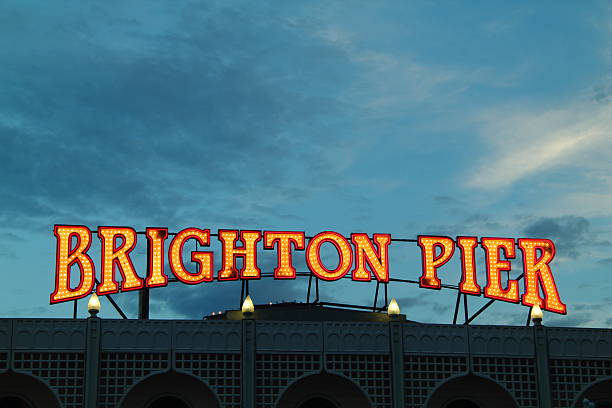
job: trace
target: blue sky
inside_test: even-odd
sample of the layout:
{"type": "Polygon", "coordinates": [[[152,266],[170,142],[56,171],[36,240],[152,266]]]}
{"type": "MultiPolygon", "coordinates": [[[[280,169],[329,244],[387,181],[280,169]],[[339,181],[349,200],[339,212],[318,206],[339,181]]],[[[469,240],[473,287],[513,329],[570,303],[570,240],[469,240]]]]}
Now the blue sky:
{"type": "MultiPolygon", "coordinates": [[[[71,316],[72,304],[48,305],[54,277],[54,224],[161,226],[177,231],[183,227],[287,230],[389,233],[400,239],[425,234],[552,238],[558,249],[552,267],[568,316],[547,314],[544,321],[550,325],[612,327],[612,33],[612,9],[607,2],[486,2],[465,4],[460,2],[315,2],[159,1],[57,2],[6,0],[0,6],[0,198],[0,272],[4,280],[0,306],[0,317],[71,316]]],[[[152,316],[162,318],[198,318],[213,311],[237,307],[239,295],[235,284],[225,282],[188,287],[179,283],[152,292],[152,316]]],[[[389,289],[409,319],[443,323],[452,320],[455,293],[392,285],[389,289]]],[[[259,281],[251,286],[255,302],[305,300],[306,282],[259,281]]],[[[391,277],[415,279],[421,274],[417,245],[392,243],[391,277]]],[[[371,302],[373,285],[344,282],[321,285],[322,297],[328,301],[371,302]]],[[[477,323],[525,324],[527,308],[497,302],[477,323]]],[[[439,272],[443,282],[456,283],[460,272],[455,261],[439,272]]],[[[116,296],[128,314],[136,315],[136,294],[116,296]]],[[[145,248],[141,239],[135,265],[143,273],[145,248]]],[[[109,304],[103,300],[101,317],[118,317],[109,304]]],[[[273,267],[274,253],[263,255],[263,267],[273,267]]],[[[485,303],[486,299],[469,297],[470,309],[485,303]]],[[[520,262],[515,262],[513,274],[520,273],[520,262]]],[[[481,250],[478,271],[483,270],[481,250]]]]}

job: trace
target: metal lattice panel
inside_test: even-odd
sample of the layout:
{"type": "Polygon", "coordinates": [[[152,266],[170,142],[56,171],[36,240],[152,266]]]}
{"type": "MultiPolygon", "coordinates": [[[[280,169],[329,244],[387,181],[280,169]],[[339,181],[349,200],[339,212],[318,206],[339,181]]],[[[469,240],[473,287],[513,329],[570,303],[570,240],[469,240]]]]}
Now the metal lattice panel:
{"type": "Polygon", "coordinates": [[[84,359],[84,354],[80,352],[15,352],[14,357],[14,367],[16,371],[27,372],[41,379],[56,391],[60,400],[65,407],[83,407],[84,371],[85,364],[84,359]]]}
{"type": "Polygon", "coordinates": [[[609,360],[587,360],[565,359],[550,359],[549,366],[551,377],[551,388],[554,407],[569,407],[577,395],[585,386],[602,378],[612,376],[612,362],[609,360]]]}
{"type": "Polygon", "coordinates": [[[392,401],[391,378],[391,368],[388,354],[327,354],[327,370],[341,373],[357,382],[370,398],[375,407],[391,407],[392,401]]]}
{"type": "Polygon", "coordinates": [[[177,370],[189,372],[203,380],[211,386],[225,407],[240,407],[241,377],[241,365],[240,354],[236,353],[193,353],[181,352],[176,354],[176,366],[177,370]]]}
{"type": "Polygon", "coordinates": [[[168,353],[148,353],[110,352],[102,352],[100,359],[100,373],[98,393],[98,403],[100,407],[117,407],[120,400],[127,391],[130,386],[141,378],[146,376],[156,371],[162,371],[168,369],[169,362],[168,353]]]}
{"type": "Polygon", "coordinates": [[[320,359],[319,354],[256,354],[256,406],[261,407],[273,407],[280,394],[293,379],[297,378],[309,373],[320,371],[320,359]]]}
{"type": "Polygon", "coordinates": [[[486,375],[504,385],[507,390],[512,394],[521,407],[537,407],[536,370],[534,359],[530,358],[479,357],[473,357],[474,372],[486,375]]]}
{"type": "Polygon", "coordinates": [[[422,407],[429,393],[441,382],[454,375],[466,372],[467,364],[465,357],[457,356],[440,356],[404,355],[404,362],[405,394],[405,402],[407,407],[422,407]]]}
{"type": "Polygon", "coordinates": [[[1,352],[0,353],[0,371],[4,371],[8,369],[8,352],[3,351],[1,352]]]}

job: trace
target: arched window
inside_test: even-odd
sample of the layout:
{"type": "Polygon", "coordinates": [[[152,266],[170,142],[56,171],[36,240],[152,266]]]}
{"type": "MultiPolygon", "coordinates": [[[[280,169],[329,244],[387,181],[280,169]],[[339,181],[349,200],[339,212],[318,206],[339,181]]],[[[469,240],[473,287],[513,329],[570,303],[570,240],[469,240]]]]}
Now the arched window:
{"type": "Polygon", "coordinates": [[[154,402],[149,405],[148,408],[190,408],[185,402],[180,399],[176,397],[170,396],[165,396],[163,397],[157,398],[154,402]]]}
{"type": "Polygon", "coordinates": [[[446,408],[480,408],[480,406],[474,402],[470,400],[466,399],[460,399],[453,401],[447,405],[446,404],[446,408]]]}
{"type": "Polygon", "coordinates": [[[332,403],[332,402],[325,398],[319,397],[315,397],[309,399],[300,405],[299,408],[337,408],[335,404],[332,403]]]}
{"type": "Polygon", "coordinates": [[[31,408],[30,404],[28,403],[24,400],[18,397],[12,396],[8,396],[6,397],[0,397],[0,408],[31,408]]]}

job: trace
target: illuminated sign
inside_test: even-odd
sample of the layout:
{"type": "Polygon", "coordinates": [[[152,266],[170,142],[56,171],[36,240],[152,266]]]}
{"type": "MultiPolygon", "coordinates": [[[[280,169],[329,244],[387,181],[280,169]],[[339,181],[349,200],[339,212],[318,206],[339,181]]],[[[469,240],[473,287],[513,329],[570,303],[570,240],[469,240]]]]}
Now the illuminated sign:
{"type": "MultiPolygon", "coordinates": [[[[277,264],[273,271],[274,279],[296,279],[296,269],[293,263],[296,252],[302,252],[310,273],[317,278],[333,282],[350,274],[351,280],[389,282],[389,247],[392,241],[391,234],[376,234],[354,233],[348,238],[336,232],[328,231],[322,232],[307,240],[304,231],[263,231],[222,229],[213,235],[209,229],[187,228],[175,234],[169,234],[167,228],[146,228],[145,233],[137,233],[133,228],[104,226],[96,229],[100,242],[100,282],[95,289],[98,295],[103,295],[168,285],[168,277],[165,270],[166,254],[170,272],[177,280],[190,285],[216,280],[260,279],[262,271],[258,266],[257,256],[260,245],[265,250],[276,251],[277,264]],[[221,247],[221,268],[215,271],[213,251],[190,251],[191,267],[185,264],[183,256],[187,242],[194,241],[201,247],[210,247],[212,235],[217,237],[221,247]],[[131,259],[131,253],[137,245],[137,234],[145,234],[148,248],[146,277],[139,276],[131,259]],[[320,257],[323,245],[336,250],[338,262],[331,270],[320,257]],[[241,268],[236,266],[240,258],[241,268]],[[122,276],[119,282],[117,272],[122,276]]],[[[547,239],[522,239],[463,236],[453,239],[449,237],[420,235],[416,241],[421,250],[422,268],[419,284],[422,288],[441,289],[443,285],[437,271],[450,261],[457,251],[460,255],[461,273],[458,288],[462,293],[531,306],[537,305],[548,311],[565,314],[566,306],[560,299],[550,266],[555,254],[554,243],[547,239]],[[511,271],[511,260],[517,257],[517,246],[522,254],[523,276],[523,294],[519,293],[519,281],[502,272],[511,271]],[[485,253],[486,282],[478,282],[475,257],[478,245],[485,253]]],[[[56,225],[54,231],[57,241],[55,288],[49,299],[52,304],[82,298],[94,290],[96,264],[88,253],[92,243],[92,230],[83,226],[56,225]],[[71,284],[71,272],[79,271],[78,285],[71,284]]]]}

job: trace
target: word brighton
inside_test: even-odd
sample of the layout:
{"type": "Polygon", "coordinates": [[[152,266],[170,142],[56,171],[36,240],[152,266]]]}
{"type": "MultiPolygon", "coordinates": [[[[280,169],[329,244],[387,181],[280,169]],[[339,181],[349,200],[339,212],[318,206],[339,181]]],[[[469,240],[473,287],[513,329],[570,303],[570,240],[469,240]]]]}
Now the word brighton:
{"type": "MultiPolygon", "coordinates": [[[[561,302],[549,264],[554,259],[555,249],[553,242],[547,239],[532,239],[492,238],[458,237],[454,240],[448,237],[420,235],[417,239],[422,258],[422,274],[419,281],[422,288],[438,289],[442,287],[437,271],[452,258],[457,247],[461,253],[461,278],[458,290],[469,295],[483,295],[489,298],[531,306],[536,304],[549,311],[566,314],[566,305],[561,302]],[[506,278],[502,284],[502,272],[511,270],[510,259],[516,258],[516,245],[522,251],[524,291],[519,298],[519,280],[506,278]],[[485,253],[486,283],[483,290],[477,280],[475,257],[475,249],[479,244],[485,253]]],[[[296,270],[292,262],[294,251],[305,251],[305,260],[311,273],[319,279],[334,281],[344,277],[350,272],[354,281],[371,281],[372,277],[381,282],[389,282],[389,247],[392,240],[390,234],[376,234],[352,233],[349,239],[338,233],[329,231],[320,233],[309,239],[307,246],[305,232],[287,231],[244,231],[221,229],[216,235],[221,245],[221,267],[216,273],[216,280],[260,279],[261,271],[257,264],[258,244],[263,239],[263,249],[276,251],[277,261],[273,277],[277,279],[296,279],[296,270]],[[338,253],[338,266],[329,270],[321,260],[321,249],[324,244],[331,245],[338,253]],[[237,258],[242,260],[241,269],[237,268],[237,258]]],[[[145,234],[148,246],[147,276],[143,279],[137,274],[130,256],[137,243],[137,233],[132,227],[102,227],[96,230],[101,242],[100,282],[95,290],[100,295],[168,285],[168,278],[165,272],[166,239],[169,235],[167,228],[147,228],[145,234]],[[116,270],[121,274],[121,285],[117,280],[116,270]]],[[[84,226],[55,225],[54,232],[57,242],[55,291],[49,296],[52,304],[85,297],[94,290],[95,270],[93,259],[87,254],[92,242],[92,231],[84,226]],[[76,267],[80,273],[79,285],[71,285],[71,272],[76,267]]],[[[202,247],[210,246],[211,233],[209,229],[187,228],[174,235],[167,250],[169,268],[174,276],[183,283],[194,284],[213,281],[215,276],[213,251],[192,251],[190,259],[198,266],[189,271],[183,260],[183,252],[187,241],[194,240],[202,247]]]]}

